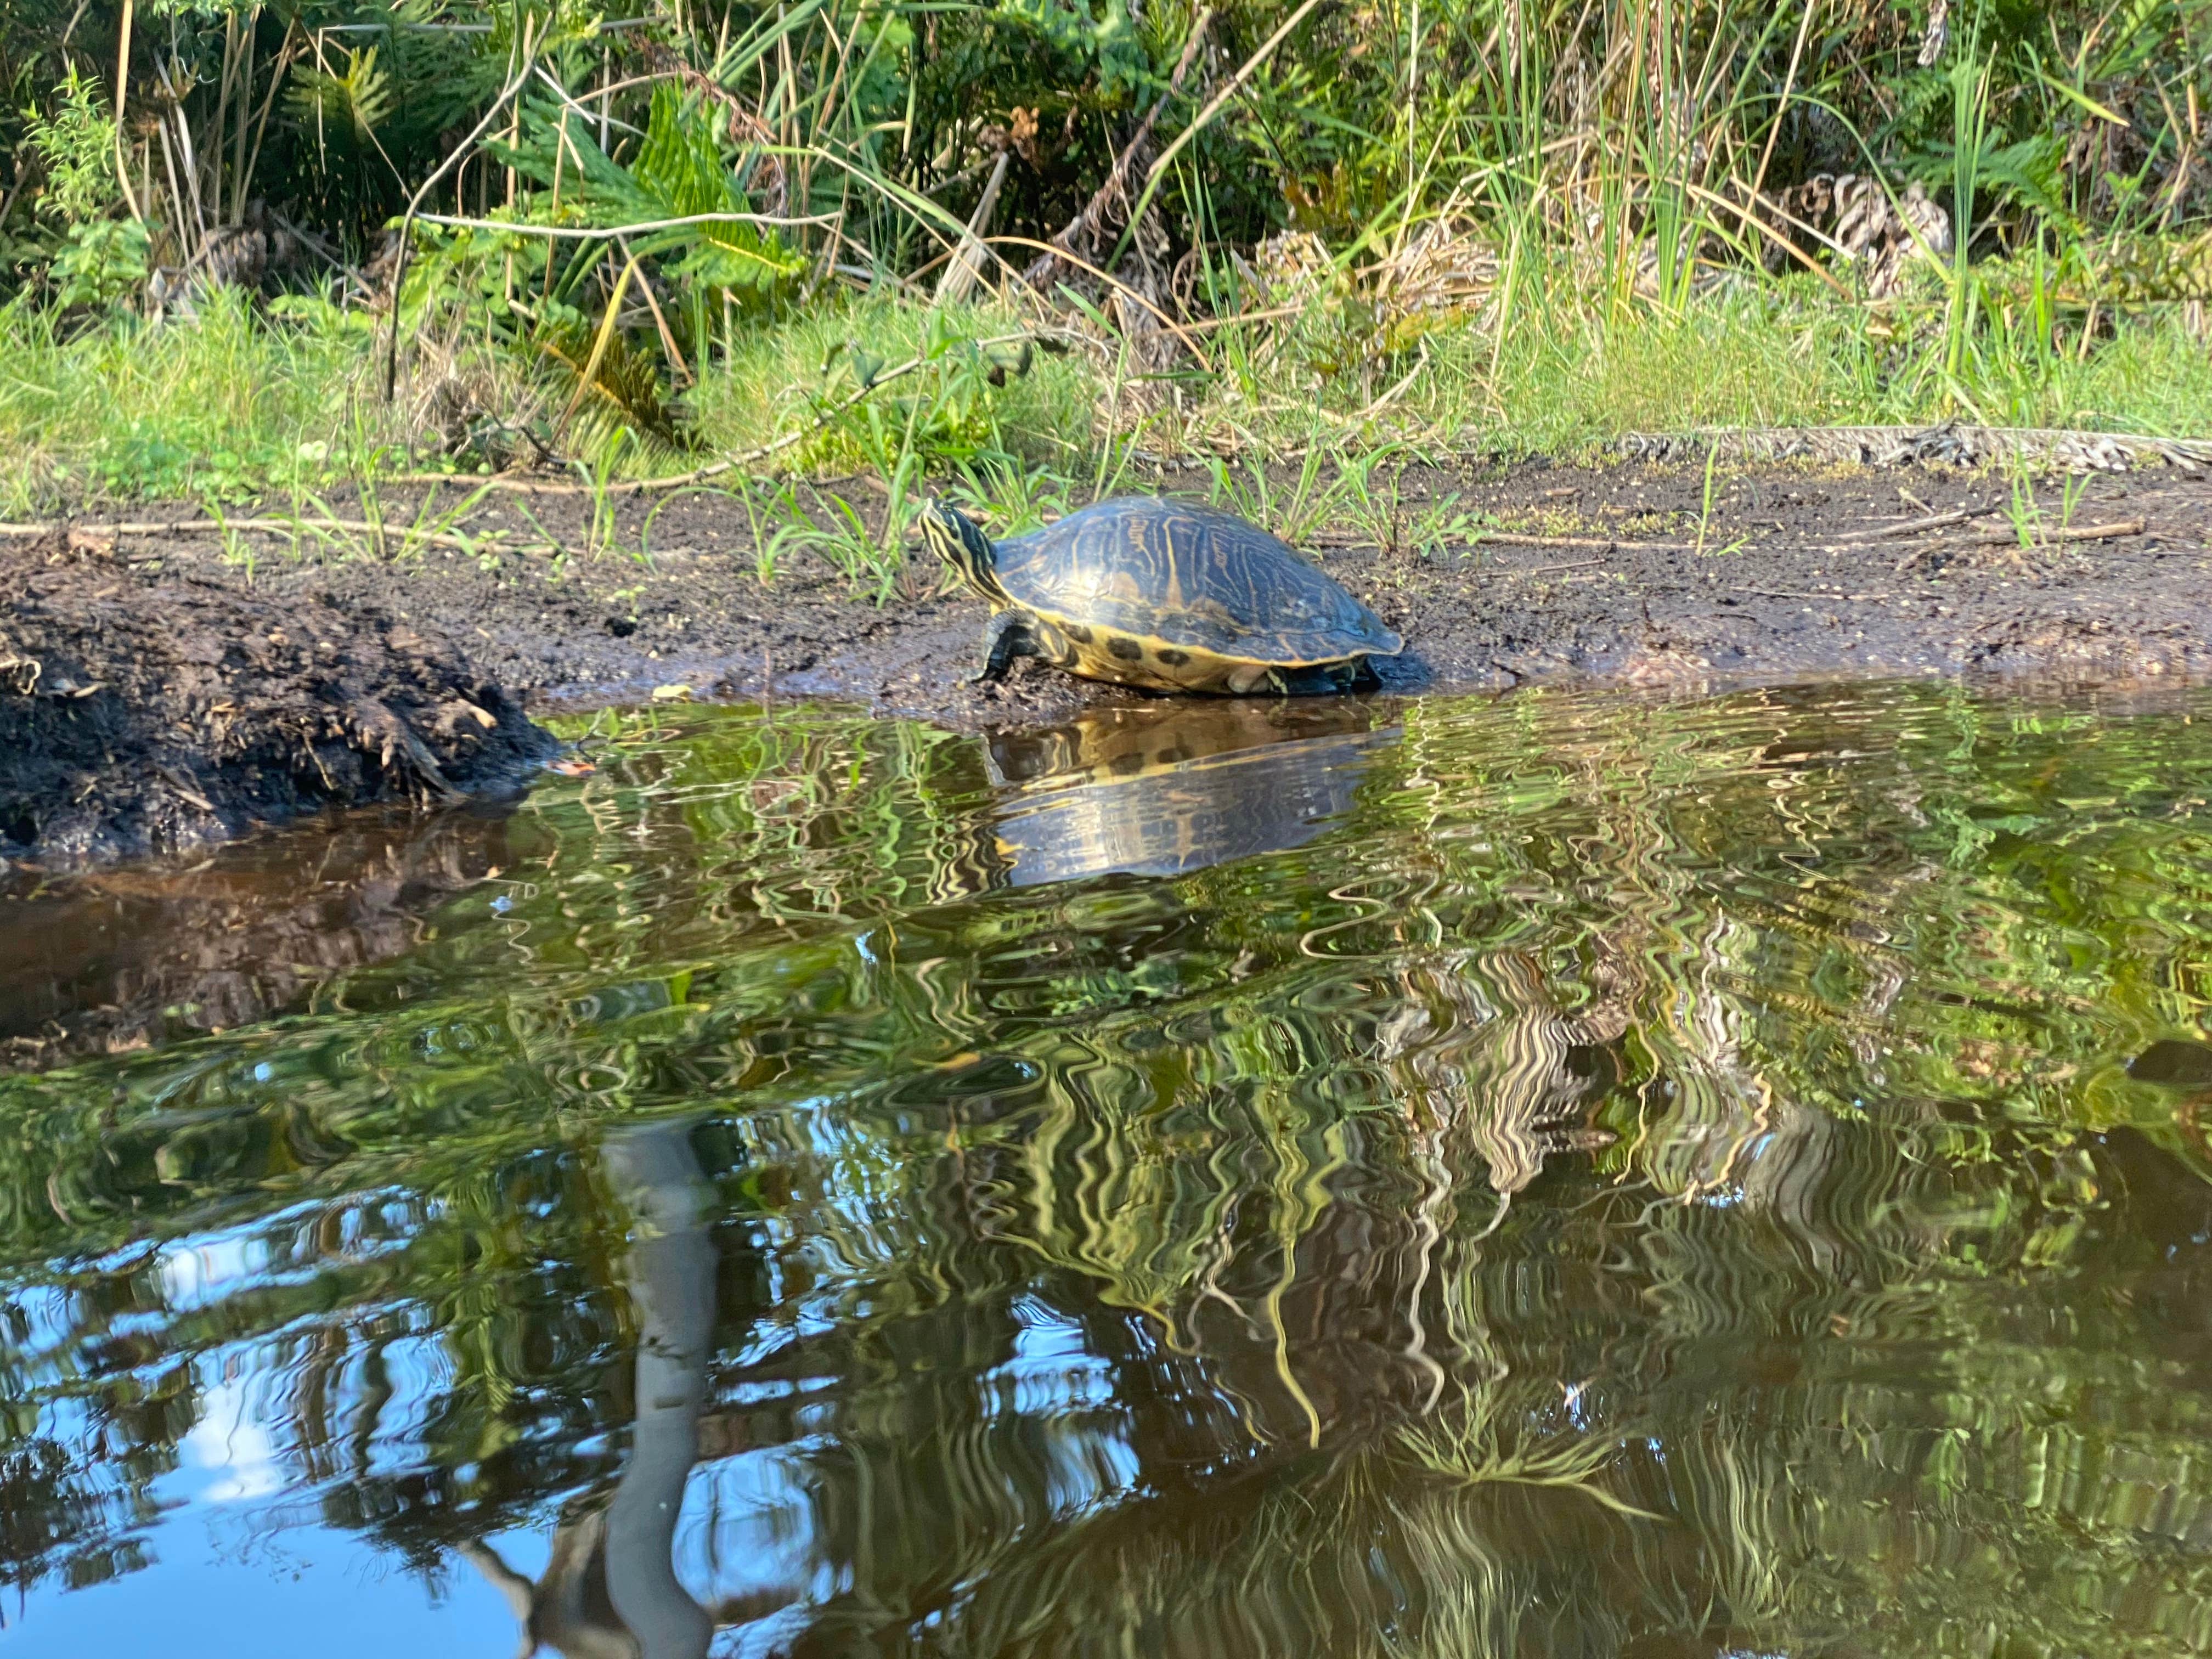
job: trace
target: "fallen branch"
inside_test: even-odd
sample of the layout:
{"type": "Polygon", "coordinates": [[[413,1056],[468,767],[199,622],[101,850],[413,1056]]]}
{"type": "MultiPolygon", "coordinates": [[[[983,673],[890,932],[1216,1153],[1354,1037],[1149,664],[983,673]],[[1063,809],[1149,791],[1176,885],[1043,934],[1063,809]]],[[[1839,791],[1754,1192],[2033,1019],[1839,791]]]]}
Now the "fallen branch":
{"type": "Polygon", "coordinates": [[[302,533],[331,534],[349,533],[413,544],[435,545],[475,554],[489,548],[518,551],[558,551],[554,543],[510,543],[495,533],[474,538],[458,533],[415,530],[361,520],[325,517],[291,519],[210,519],[103,523],[0,523],[0,538],[35,538],[70,531],[94,536],[141,537],[221,534],[227,532],[290,536],[296,541],[302,533]]]}
{"type": "MultiPolygon", "coordinates": [[[[1822,551],[1842,552],[1879,540],[1899,538],[1961,525],[1978,518],[1992,516],[1998,509],[1963,509],[1936,514],[1880,530],[1846,536],[1823,546],[1822,551]]],[[[2043,542],[2091,541],[2118,538],[2145,533],[2148,520],[2138,519],[2092,526],[2063,527],[2054,532],[2039,532],[2034,539],[2043,542]]],[[[1977,544],[1998,545],[2018,541],[2017,532],[1999,528],[1986,531],[1972,538],[1977,544]]]]}
{"type": "Polygon", "coordinates": [[[1877,530],[1845,535],[1824,547],[1824,551],[1838,551],[1855,545],[1917,534],[1966,523],[1973,518],[1994,513],[1996,508],[1958,510],[1937,514],[1877,530]]]}
{"type": "MultiPolygon", "coordinates": [[[[2139,517],[2130,520],[2080,526],[2063,526],[2055,530],[2039,530],[2030,544],[2038,545],[2051,543],[2081,542],[2122,538],[2143,534],[2147,528],[2147,520],[2139,517]]],[[[2000,530],[1984,532],[1973,539],[1980,545],[1999,545],[2018,544],[2018,535],[2000,530]]]]}

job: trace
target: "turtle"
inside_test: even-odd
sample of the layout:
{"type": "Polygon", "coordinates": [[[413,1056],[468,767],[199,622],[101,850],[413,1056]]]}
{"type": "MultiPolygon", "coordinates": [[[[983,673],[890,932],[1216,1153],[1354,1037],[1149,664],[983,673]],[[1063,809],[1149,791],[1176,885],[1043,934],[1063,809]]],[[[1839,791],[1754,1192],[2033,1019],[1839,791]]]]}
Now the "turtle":
{"type": "Polygon", "coordinates": [[[920,517],[925,540],[994,611],[984,637],[983,659],[970,683],[1001,678],[1015,656],[1030,655],[1087,678],[1158,691],[1303,693],[1346,690],[1374,679],[1368,658],[1397,655],[1404,644],[1374,613],[1285,542],[1237,517],[1204,507],[1153,497],[1122,497],[1096,503],[1035,532],[995,543],[966,515],[939,501],[926,501],[920,517]]]}

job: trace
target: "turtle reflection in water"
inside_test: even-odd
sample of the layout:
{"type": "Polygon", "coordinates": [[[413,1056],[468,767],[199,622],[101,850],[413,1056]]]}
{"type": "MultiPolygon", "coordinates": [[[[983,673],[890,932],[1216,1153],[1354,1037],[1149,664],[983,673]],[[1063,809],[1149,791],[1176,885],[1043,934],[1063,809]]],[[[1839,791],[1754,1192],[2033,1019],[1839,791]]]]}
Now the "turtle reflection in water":
{"type": "Polygon", "coordinates": [[[1157,691],[1307,693],[1346,690],[1374,680],[1369,658],[1397,655],[1404,644],[1366,607],[1290,546],[1243,520],[1196,505],[1131,497],[1096,503],[1037,532],[996,544],[960,512],[933,501],[920,515],[925,541],[994,609],[977,680],[1000,678],[1017,656],[1030,655],[1091,678],[1157,691]]]}
{"type": "Polygon", "coordinates": [[[1228,860],[1299,846],[1349,810],[1369,757],[1395,735],[1395,728],[1375,729],[1370,711],[1354,704],[1309,705],[1292,713],[1280,705],[1200,702],[1097,709],[1060,728],[994,737],[988,757],[993,782],[1023,792],[999,826],[999,850],[1012,884],[1022,887],[1113,872],[1154,875],[1181,874],[1228,860]]]}

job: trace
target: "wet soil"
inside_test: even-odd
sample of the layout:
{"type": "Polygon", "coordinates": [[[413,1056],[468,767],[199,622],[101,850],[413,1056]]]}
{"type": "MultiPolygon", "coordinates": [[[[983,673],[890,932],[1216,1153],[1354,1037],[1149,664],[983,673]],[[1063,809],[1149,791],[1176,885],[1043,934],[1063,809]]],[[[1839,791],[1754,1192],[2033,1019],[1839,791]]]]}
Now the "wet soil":
{"type": "MultiPolygon", "coordinates": [[[[2141,523],[2141,532],[2022,548],[2014,530],[2014,483],[1986,473],[1776,465],[1732,471],[1708,484],[1701,468],[1654,465],[1597,469],[1537,464],[1486,470],[1408,469],[1389,522],[1308,537],[1326,568],[1407,639],[1407,653],[1384,672],[1389,690],[1498,688],[1544,678],[1598,676],[1653,681],[1942,673],[2045,674],[2115,678],[2212,672],[2212,480],[2161,467],[2075,483],[2046,478],[2034,492],[2045,532],[2141,523]],[[1568,544],[1478,543],[1479,526],[1568,544]],[[1972,516],[1919,533],[1892,534],[1899,526],[1960,513],[1972,516]]],[[[763,586],[746,514],[732,499],[704,494],[620,502],[613,541],[633,553],[487,558],[434,550],[397,567],[362,558],[299,568],[273,556],[257,564],[252,591],[274,597],[329,593],[341,605],[378,610],[451,638],[478,672],[540,708],[638,699],[669,685],[711,697],[828,697],[971,729],[1057,720],[1085,705],[1132,696],[1024,662],[1004,685],[968,687],[985,609],[965,594],[940,594],[940,571],[915,556],[882,592],[807,553],[784,559],[763,586]]],[[[495,498],[473,522],[584,545],[589,503],[574,495],[495,498]]],[[[204,580],[245,584],[206,538],[173,538],[145,547],[204,580]]],[[[1201,488],[1189,473],[1149,481],[1167,492],[1201,488]]]]}
{"type": "Polygon", "coordinates": [[[331,806],[398,800],[424,804],[514,790],[556,746],[494,678],[435,634],[373,600],[338,598],[302,570],[288,584],[248,586],[218,563],[82,532],[0,546],[0,864],[29,859],[46,870],[192,848],[331,806]]]}
{"type": "MultiPolygon", "coordinates": [[[[495,494],[469,516],[467,533],[538,542],[540,551],[430,548],[400,559],[292,556],[280,539],[244,538],[247,562],[205,533],[124,537],[119,549],[4,552],[1,656],[40,662],[38,684],[0,695],[0,831],[46,861],[125,854],[206,839],[329,803],[506,787],[547,746],[520,714],[665,696],[825,698],[974,730],[1048,724],[1097,703],[1142,699],[1024,661],[1001,685],[966,685],[986,612],[917,554],[884,585],[854,578],[809,550],[785,556],[764,584],[748,514],[726,493],[622,499],[594,544],[589,498],[573,494],[495,494]]],[[[1510,467],[1410,468],[1395,479],[1395,510],[1337,519],[1304,540],[1328,569],[1407,639],[1405,656],[1382,665],[1386,691],[1502,688],[1541,679],[1601,677],[1646,684],[1929,674],[2064,677],[2068,681],[2200,678],[2212,667],[2212,479],[2168,467],[2023,486],[1990,472],[1767,463],[1723,471],[1656,462],[1596,468],[1535,462],[1510,467]],[[2016,523],[2025,505],[2040,524],[2024,548],[2016,523]]],[[[1168,493],[1203,493],[1193,471],[1144,481],[1168,493]]],[[[837,488],[878,525],[883,510],[860,481],[837,488]]],[[[425,504],[386,498],[386,522],[404,523],[425,504]]]]}

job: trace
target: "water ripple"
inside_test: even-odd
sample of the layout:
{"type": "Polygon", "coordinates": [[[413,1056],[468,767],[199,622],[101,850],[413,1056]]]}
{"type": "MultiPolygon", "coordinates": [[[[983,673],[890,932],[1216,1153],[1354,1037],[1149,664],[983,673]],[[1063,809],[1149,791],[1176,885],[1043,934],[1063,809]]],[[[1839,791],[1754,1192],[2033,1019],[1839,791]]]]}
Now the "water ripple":
{"type": "MultiPolygon", "coordinates": [[[[0,1080],[0,1544],[32,1642],[57,1601],[349,1541],[458,1595],[472,1585],[573,1656],[630,1640],[624,1619],[716,1631],[714,1652],[1235,1653],[2212,1652],[2212,1161],[2188,1064],[2212,1024],[2212,761],[2201,693],[2055,701],[1911,686],[1766,690],[1695,700],[1557,691],[1410,703],[1152,704],[989,741],[819,712],[671,711],[614,738],[599,776],[549,786],[493,827],[348,843],[364,882],[420,872],[404,903],[353,909],[326,884],[311,926],[262,847],[246,878],[179,890],[174,926],[205,927],[211,893],[269,939],[350,930],[222,1003],[235,1030],[131,1017],[154,1042],[0,1080]]],[[[115,971],[169,985],[198,957],[154,939],[115,971]]],[[[113,909],[58,897],[56,923],[113,909]]],[[[108,995],[80,963],[70,997],[108,995]]],[[[158,888],[128,901],[158,931],[158,888]]]]}

